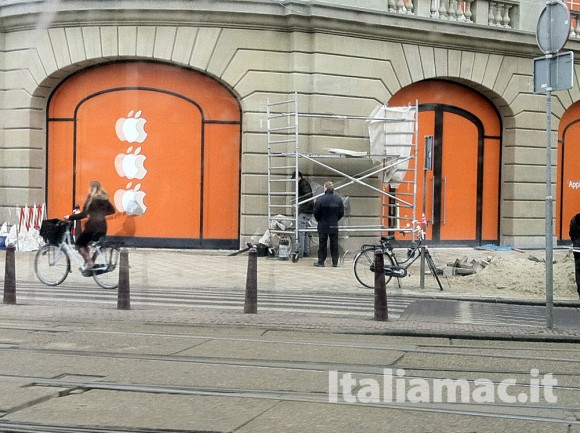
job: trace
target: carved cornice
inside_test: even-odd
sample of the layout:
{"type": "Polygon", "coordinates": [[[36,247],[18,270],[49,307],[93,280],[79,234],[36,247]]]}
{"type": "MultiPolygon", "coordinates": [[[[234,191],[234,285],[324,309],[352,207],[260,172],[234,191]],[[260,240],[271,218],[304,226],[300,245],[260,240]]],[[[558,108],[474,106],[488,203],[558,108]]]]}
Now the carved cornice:
{"type": "Polygon", "coordinates": [[[63,0],[55,2],[0,0],[0,31],[5,32],[35,29],[39,27],[68,27],[120,25],[187,26],[251,29],[287,32],[322,33],[477,52],[526,57],[540,56],[534,33],[474,24],[443,21],[411,15],[404,15],[378,10],[339,6],[315,1],[293,0],[195,0],[155,0],[151,1],[123,0],[63,0]],[[42,10],[47,4],[56,6],[57,10],[42,10]]]}

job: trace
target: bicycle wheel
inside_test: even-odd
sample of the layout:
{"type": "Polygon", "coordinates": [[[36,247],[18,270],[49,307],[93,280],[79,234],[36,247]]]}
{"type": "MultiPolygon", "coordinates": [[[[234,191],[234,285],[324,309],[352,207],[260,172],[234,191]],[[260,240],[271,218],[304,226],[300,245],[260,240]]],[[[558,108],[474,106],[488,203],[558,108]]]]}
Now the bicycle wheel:
{"type": "MultiPolygon", "coordinates": [[[[375,276],[374,268],[375,252],[375,248],[367,248],[360,251],[356,256],[354,260],[354,273],[357,280],[364,286],[368,288],[374,288],[375,276]]],[[[391,257],[387,254],[383,254],[384,262],[384,266],[392,266],[394,263],[391,257]]],[[[385,275],[385,284],[388,284],[392,277],[385,275]]]]}
{"type": "Polygon", "coordinates": [[[119,277],[119,261],[120,251],[118,247],[102,247],[96,250],[93,256],[94,267],[93,268],[93,278],[100,287],[107,289],[114,289],[118,287],[119,277]]]}
{"type": "Polygon", "coordinates": [[[39,280],[43,283],[50,286],[55,286],[61,284],[67,277],[70,271],[70,260],[67,254],[57,246],[49,244],[46,244],[40,248],[35,257],[34,266],[35,273],[39,280]]]}

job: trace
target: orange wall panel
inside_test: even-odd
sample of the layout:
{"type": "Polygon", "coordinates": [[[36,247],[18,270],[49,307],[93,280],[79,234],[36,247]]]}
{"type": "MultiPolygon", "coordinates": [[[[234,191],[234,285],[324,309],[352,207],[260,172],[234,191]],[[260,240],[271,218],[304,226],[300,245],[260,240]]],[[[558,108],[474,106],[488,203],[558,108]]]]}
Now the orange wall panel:
{"type": "Polygon", "coordinates": [[[72,212],[73,200],[72,188],[73,166],[73,158],[74,126],[73,122],[50,122],[48,129],[48,148],[47,183],[52,186],[47,190],[47,214],[48,218],[62,218],[72,212]]]}
{"type": "Polygon", "coordinates": [[[418,154],[418,158],[417,162],[419,169],[417,173],[417,216],[420,220],[423,210],[423,202],[425,199],[425,216],[430,225],[427,226],[426,237],[431,240],[432,234],[433,196],[433,170],[428,170],[425,183],[424,170],[425,147],[424,145],[426,136],[433,136],[435,121],[435,114],[433,111],[419,112],[418,154]]]}
{"type": "Polygon", "coordinates": [[[58,88],[52,97],[52,103],[49,110],[49,117],[71,117],[79,101],[87,96],[103,91],[107,91],[113,88],[140,87],[157,89],[161,87],[166,91],[187,97],[195,101],[204,108],[205,120],[237,121],[241,118],[238,103],[228,90],[214,80],[204,75],[173,66],[162,64],[146,62],[128,62],[126,63],[115,63],[88,69],[71,77],[66,81],[66,85],[58,88]]]}
{"type": "Polygon", "coordinates": [[[204,202],[204,221],[203,228],[204,238],[215,239],[227,239],[232,233],[239,231],[239,214],[240,154],[239,141],[240,125],[230,125],[208,124],[205,129],[204,202]]]}
{"type": "Polygon", "coordinates": [[[580,116],[580,103],[576,103],[565,112],[560,121],[557,165],[556,192],[556,235],[559,240],[569,241],[569,225],[572,218],[575,214],[580,213],[580,160],[578,157],[580,150],[580,116]]]}
{"type": "Polygon", "coordinates": [[[414,106],[416,99],[420,105],[425,104],[443,104],[463,108],[479,118],[484,125],[485,129],[484,134],[487,136],[501,136],[501,127],[497,113],[492,104],[480,94],[465,86],[450,82],[437,80],[427,80],[414,84],[393,96],[389,101],[389,105],[393,106],[413,104],[414,106]],[[408,91],[412,88],[412,92],[408,91]]]}
{"type": "Polygon", "coordinates": [[[500,183],[499,168],[501,157],[501,141],[498,139],[484,139],[484,163],[483,167],[484,171],[482,219],[483,223],[482,228],[482,240],[492,240],[497,239],[499,228],[499,221],[498,216],[500,183]]]}
{"type": "Polygon", "coordinates": [[[580,123],[574,123],[566,129],[564,145],[559,145],[559,166],[557,182],[557,186],[558,196],[556,226],[558,237],[562,240],[569,240],[569,224],[572,218],[575,214],[580,213],[580,158],[577,157],[580,151],[580,123]],[[563,160],[562,159],[562,150],[564,151],[563,160]]]}
{"type": "MultiPolygon", "coordinates": [[[[427,80],[409,86],[401,90],[388,101],[389,106],[398,106],[413,105],[417,102],[426,109],[419,114],[418,154],[417,217],[421,215],[424,196],[426,201],[426,217],[430,221],[434,215],[439,214],[439,220],[434,222],[440,230],[440,240],[472,240],[476,239],[477,211],[478,142],[483,139],[483,178],[481,240],[492,241],[498,239],[499,191],[501,147],[501,124],[497,112],[492,104],[481,95],[465,86],[450,82],[438,80],[427,80]],[[427,183],[425,196],[423,190],[423,159],[424,139],[426,135],[435,135],[435,110],[440,110],[444,113],[443,122],[439,127],[443,135],[440,141],[442,147],[443,165],[440,179],[433,179],[434,171],[427,172],[427,183]],[[450,113],[453,109],[458,112],[462,110],[476,117],[484,125],[481,138],[474,123],[466,117],[450,113]],[[434,189],[438,195],[434,198],[440,202],[442,206],[433,213],[433,199],[434,183],[441,186],[434,189]]],[[[427,238],[431,238],[432,230],[428,229],[427,238]]]]}
{"type": "Polygon", "coordinates": [[[474,124],[462,117],[451,113],[444,113],[443,153],[442,170],[443,174],[441,200],[441,238],[447,240],[475,239],[476,233],[477,201],[478,143],[478,131],[474,124]]]}
{"type": "Polygon", "coordinates": [[[58,218],[70,212],[73,201],[83,206],[90,180],[101,180],[118,212],[108,219],[109,235],[160,238],[237,240],[239,236],[240,110],[236,100],[223,86],[206,76],[180,68],[145,62],[112,64],[89,69],[70,78],[53,94],[49,109],[49,145],[48,208],[57,212],[58,218]],[[74,201],[71,191],[74,182],[74,201]]]}
{"type": "MultiPolygon", "coordinates": [[[[200,237],[201,134],[201,115],[197,107],[189,102],[164,93],[149,91],[126,90],[118,92],[106,93],[90,99],[81,106],[77,114],[76,191],[77,202],[82,205],[90,179],[99,179],[112,196],[118,211],[124,213],[111,221],[109,234],[123,236],[182,237],[200,237]],[[117,135],[115,126],[118,120],[126,118],[131,111],[141,111],[139,118],[145,120],[144,130],[147,136],[141,143],[122,141],[117,135]],[[117,197],[125,190],[136,189],[146,194],[143,200],[147,210],[141,215],[132,215],[119,206],[117,197]],[[146,158],[142,165],[146,171],[133,178],[126,176],[116,161],[121,161],[124,155],[134,156],[136,154],[146,158]]],[[[134,166],[128,166],[131,175],[134,166]]]]}

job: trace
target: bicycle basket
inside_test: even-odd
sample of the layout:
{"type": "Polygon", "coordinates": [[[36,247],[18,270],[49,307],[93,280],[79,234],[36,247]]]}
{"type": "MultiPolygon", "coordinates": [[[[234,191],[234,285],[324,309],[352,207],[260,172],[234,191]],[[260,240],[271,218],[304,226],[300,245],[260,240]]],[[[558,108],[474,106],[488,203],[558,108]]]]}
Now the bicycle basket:
{"type": "Polygon", "coordinates": [[[39,233],[42,238],[47,242],[54,245],[58,245],[62,241],[67,229],[67,223],[58,219],[48,219],[42,221],[41,227],[39,233]]]}

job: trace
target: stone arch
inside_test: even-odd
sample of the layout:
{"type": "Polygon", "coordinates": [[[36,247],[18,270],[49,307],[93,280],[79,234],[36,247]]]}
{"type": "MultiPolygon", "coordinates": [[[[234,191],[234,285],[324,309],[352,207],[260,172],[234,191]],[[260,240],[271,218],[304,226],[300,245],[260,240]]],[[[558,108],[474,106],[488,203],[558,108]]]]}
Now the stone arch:
{"type": "Polygon", "coordinates": [[[159,62],[130,61],[104,64],[81,70],[65,79],[50,96],[47,115],[47,200],[49,215],[60,216],[70,212],[73,205],[83,203],[87,183],[94,178],[100,179],[110,192],[118,211],[109,223],[109,233],[134,245],[178,247],[235,248],[239,245],[241,130],[241,111],[237,98],[219,82],[201,73],[159,62]]]}
{"type": "Polygon", "coordinates": [[[443,243],[476,245],[484,243],[497,242],[499,238],[499,207],[501,168],[502,128],[500,116],[492,103],[481,94],[466,86],[449,81],[437,80],[425,80],[406,87],[392,97],[388,102],[391,106],[404,105],[419,101],[419,154],[418,163],[419,173],[423,173],[424,136],[434,136],[434,153],[433,170],[428,173],[426,185],[418,184],[417,198],[419,213],[424,199],[427,219],[433,222],[427,234],[435,243],[443,243]]]}

